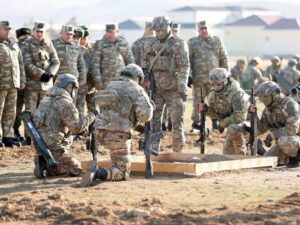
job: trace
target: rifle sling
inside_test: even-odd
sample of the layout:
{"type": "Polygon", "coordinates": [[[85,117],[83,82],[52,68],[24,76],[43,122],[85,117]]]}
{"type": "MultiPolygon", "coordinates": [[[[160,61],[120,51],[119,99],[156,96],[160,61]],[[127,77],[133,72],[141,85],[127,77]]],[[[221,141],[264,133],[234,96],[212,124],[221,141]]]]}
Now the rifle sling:
{"type": "Polygon", "coordinates": [[[149,71],[150,72],[155,64],[155,62],[156,62],[158,58],[161,54],[168,46],[168,41],[158,52],[155,56],[152,62],[151,64],[150,62],[149,71]]]}

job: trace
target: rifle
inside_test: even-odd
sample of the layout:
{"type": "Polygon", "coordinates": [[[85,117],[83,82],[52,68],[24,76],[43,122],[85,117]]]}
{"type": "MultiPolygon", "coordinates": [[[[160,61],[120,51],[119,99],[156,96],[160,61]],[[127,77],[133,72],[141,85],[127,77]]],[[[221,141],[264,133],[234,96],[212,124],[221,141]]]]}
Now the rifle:
{"type": "MultiPolygon", "coordinates": [[[[257,113],[256,111],[254,112],[250,112],[250,121],[251,127],[250,132],[250,136],[249,140],[246,145],[248,150],[248,153],[252,155],[257,155],[257,145],[258,141],[257,130],[257,113]]],[[[255,105],[254,90],[254,88],[252,88],[251,91],[251,95],[250,102],[255,105]]]]}
{"type": "MultiPolygon", "coordinates": [[[[145,123],[144,134],[144,141],[140,141],[139,144],[139,148],[144,150],[146,165],[145,172],[145,178],[149,178],[153,177],[153,168],[151,158],[151,154],[155,155],[156,157],[159,153],[157,152],[152,150],[152,142],[154,141],[158,141],[163,137],[163,133],[161,130],[158,132],[154,134],[152,134],[152,118],[151,120],[145,123]]],[[[153,101],[153,93],[155,89],[155,82],[153,74],[151,72],[147,72],[150,84],[150,87],[147,92],[150,99],[153,101]]]]}
{"type": "MultiPolygon", "coordinates": [[[[205,125],[206,119],[206,113],[204,109],[202,112],[201,110],[201,123],[199,135],[199,139],[198,141],[200,145],[200,153],[203,154],[205,153],[205,149],[206,135],[206,123],[205,125]]],[[[203,87],[201,84],[200,95],[200,102],[203,103],[204,103],[203,92],[203,87]]]]}

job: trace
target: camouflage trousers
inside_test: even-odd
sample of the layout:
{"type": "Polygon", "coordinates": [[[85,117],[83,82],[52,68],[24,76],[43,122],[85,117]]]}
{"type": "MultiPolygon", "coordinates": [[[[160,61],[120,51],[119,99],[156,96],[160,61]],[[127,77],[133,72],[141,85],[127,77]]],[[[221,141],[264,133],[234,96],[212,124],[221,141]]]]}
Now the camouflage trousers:
{"type": "MultiPolygon", "coordinates": [[[[74,158],[69,154],[67,150],[59,150],[52,152],[53,158],[58,162],[58,166],[55,168],[48,168],[46,172],[47,172],[47,176],[57,176],[61,175],[76,176],[80,175],[82,172],[81,164],[78,160],[74,158]]],[[[35,158],[34,162],[36,166],[38,162],[38,155],[36,155],[35,158]]]]}
{"type": "Polygon", "coordinates": [[[246,155],[246,149],[245,138],[243,132],[243,124],[241,123],[237,124],[229,124],[229,126],[227,128],[227,134],[223,147],[223,154],[231,154],[246,155]]]}
{"type": "Polygon", "coordinates": [[[78,109],[80,116],[84,116],[85,112],[86,97],[87,91],[87,86],[85,85],[81,87],[80,87],[77,93],[76,104],[76,108],[78,109]]]}
{"type": "MultiPolygon", "coordinates": [[[[199,105],[201,98],[201,85],[194,85],[192,86],[193,102],[193,109],[191,119],[194,121],[192,122],[200,123],[200,118],[199,105]]],[[[210,92],[211,86],[209,83],[203,83],[203,98],[206,98],[210,92]]]]}
{"type": "Polygon", "coordinates": [[[171,123],[170,109],[169,111],[167,107],[165,107],[163,113],[163,117],[162,122],[166,124],[171,123]]]}
{"type": "Polygon", "coordinates": [[[17,96],[16,113],[16,117],[13,127],[14,130],[18,130],[19,129],[21,125],[21,121],[18,116],[19,116],[19,115],[22,111],[22,110],[25,103],[25,99],[24,101],[25,95],[25,91],[23,90],[18,90],[17,96]]]}
{"type": "Polygon", "coordinates": [[[14,134],[13,127],[16,116],[16,110],[17,94],[17,90],[16,88],[12,88],[8,90],[0,90],[0,140],[4,137],[14,137],[14,134]]]}
{"type": "Polygon", "coordinates": [[[285,164],[287,160],[287,157],[296,157],[298,152],[298,150],[300,147],[300,137],[295,135],[296,136],[281,136],[276,143],[276,144],[271,147],[264,155],[265,156],[277,156],[278,158],[278,164],[285,164]]]}
{"type": "Polygon", "coordinates": [[[26,110],[30,110],[38,108],[39,104],[44,96],[46,95],[46,91],[42,90],[34,90],[26,88],[25,87],[24,95],[25,95],[24,99],[25,103],[25,108],[26,110]]]}
{"type": "Polygon", "coordinates": [[[118,133],[101,130],[97,130],[96,133],[97,140],[100,144],[101,147],[104,147],[110,150],[110,155],[112,163],[112,168],[105,168],[107,175],[107,180],[114,181],[128,180],[130,175],[131,163],[131,157],[130,153],[131,147],[131,136],[129,133],[119,132],[118,133]]]}
{"type": "MultiPolygon", "coordinates": [[[[172,126],[172,144],[174,152],[181,152],[183,148],[185,143],[184,128],[184,117],[185,107],[184,103],[177,92],[166,92],[162,94],[155,93],[153,97],[154,97],[154,101],[156,106],[153,117],[153,132],[155,133],[161,131],[162,117],[163,112],[165,105],[170,111],[172,126]]],[[[160,141],[156,141],[158,142],[153,142],[153,148],[159,149],[160,141]]]]}

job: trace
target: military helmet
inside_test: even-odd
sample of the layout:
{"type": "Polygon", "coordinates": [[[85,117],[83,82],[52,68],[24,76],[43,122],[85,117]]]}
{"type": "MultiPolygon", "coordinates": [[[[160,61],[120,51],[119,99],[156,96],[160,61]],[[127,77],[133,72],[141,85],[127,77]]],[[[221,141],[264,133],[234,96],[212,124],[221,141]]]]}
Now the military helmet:
{"type": "Polygon", "coordinates": [[[62,74],[57,77],[55,81],[54,86],[61,87],[59,88],[64,88],[70,83],[72,83],[77,89],[79,86],[79,84],[75,76],[71,74],[69,74],[65,73],[67,74],[62,74]]]}
{"type": "Polygon", "coordinates": [[[262,61],[260,57],[255,57],[251,59],[249,63],[251,64],[255,63],[258,64],[262,63],[262,61]]]}
{"type": "Polygon", "coordinates": [[[144,79],[144,75],[143,71],[140,66],[137,65],[132,63],[133,64],[128,64],[121,72],[121,76],[135,77],[139,77],[140,79],[140,84],[144,79]]]}
{"type": "Polygon", "coordinates": [[[209,74],[209,82],[212,84],[217,84],[226,83],[227,80],[230,75],[230,74],[226,69],[222,68],[214,68],[216,69],[212,69],[209,74]]]}
{"type": "Polygon", "coordinates": [[[160,17],[155,17],[153,20],[152,24],[153,28],[153,30],[157,31],[161,30],[165,30],[170,29],[171,23],[171,22],[168,17],[162,16],[158,16],[160,17]]]}
{"type": "Polygon", "coordinates": [[[277,56],[275,56],[271,58],[271,62],[278,63],[282,60],[277,56]]]}
{"type": "Polygon", "coordinates": [[[266,81],[264,82],[259,85],[257,93],[259,97],[261,97],[271,95],[274,93],[278,94],[279,92],[280,94],[280,89],[277,83],[272,81],[266,81]]]}
{"type": "Polygon", "coordinates": [[[295,66],[297,64],[297,60],[293,58],[289,58],[288,63],[289,66],[295,66]]]}

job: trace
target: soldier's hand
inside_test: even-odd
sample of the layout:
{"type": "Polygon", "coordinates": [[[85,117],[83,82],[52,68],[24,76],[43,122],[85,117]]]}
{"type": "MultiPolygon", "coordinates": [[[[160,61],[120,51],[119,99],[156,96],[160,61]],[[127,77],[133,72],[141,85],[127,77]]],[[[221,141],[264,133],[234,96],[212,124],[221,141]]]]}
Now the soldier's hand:
{"type": "Polygon", "coordinates": [[[190,77],[189,75],[188,80],[187,86],[191,88],[192,88],[193,80],[191,76],[190,77]]]}
{"type": "Polygon", "coordinates": [[[257,112],[257,108],[254,104],[250,104],[249,108],[248,109],[249,112],[257,112]]]}
{"type": "Polygon", "coordinates": [[[264,141],[264,142],[267,147],[271,147],[272,143],[272,141],[273,139],[271,134],[268,134],[264,141]]]}
{"type": "Polygon", "coordinates": [[[198,107],[200,112],[205,111],[207,111],[207,104],[205,103],[199,103],[198,107]]]}
{"type": "Polygon", "coordinates": [[[53,75],[48,73],[44,73],[44,75],[43,73],[40,79],[41,82],[48,82],[53,76],[53,75]]]}
{"type": "Polygon", "coordinates": [[[186,92],[179,92],[179,95],[183,102],[185,102],[187,100],[187,96],[186,92]]]}

